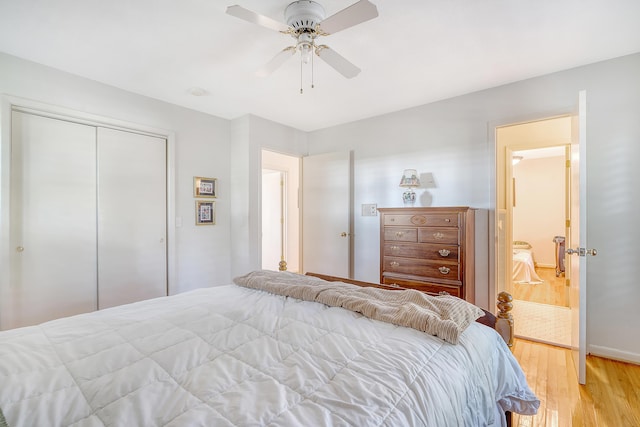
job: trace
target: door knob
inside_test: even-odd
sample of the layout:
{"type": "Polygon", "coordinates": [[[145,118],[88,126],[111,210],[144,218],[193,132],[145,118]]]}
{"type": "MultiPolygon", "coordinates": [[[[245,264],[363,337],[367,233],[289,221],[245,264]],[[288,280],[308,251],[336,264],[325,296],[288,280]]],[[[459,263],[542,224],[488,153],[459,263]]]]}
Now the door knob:
{"type": "Polygon", "coordinates": [[[579,247],[575,249],[570,248],[566,250],[566,253],[570,255],[574,254],[578,254],[578,256],[582,256],[583,257],[587,255],[596,256],[597,254],[597,250],[595,249],[588,249],[580,247],[579,247]]]}
{"type": "Polygon", "coordinates": [[[342,237],[346,237],[347,235],[347,233],[345,232],[343,232],[339,235],[342,237]]]}
{"type": "Polygon", "coordinates": [[[17,248],[16,246],[16,251],[18,252],[22,252],[24,251],[24,247],[20,246],[18,246],[17,248]]]}

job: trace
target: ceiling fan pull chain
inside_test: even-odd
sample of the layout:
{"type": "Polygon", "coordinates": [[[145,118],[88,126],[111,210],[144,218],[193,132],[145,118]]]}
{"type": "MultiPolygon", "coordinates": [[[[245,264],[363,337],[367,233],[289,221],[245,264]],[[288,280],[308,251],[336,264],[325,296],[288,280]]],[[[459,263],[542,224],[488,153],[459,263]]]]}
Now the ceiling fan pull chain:
{"type": "Polygon", "coordinates": [[[300,94],[303,94],[303,62],[301,59],[300,64],[300,94]]]}
{"type": "Polygon", "coordinates": [[[312,44],[311,51],[312,52],[311,57],[311,87],[313,90],[314,86],[314,60],[315,44],[312,44]]]}

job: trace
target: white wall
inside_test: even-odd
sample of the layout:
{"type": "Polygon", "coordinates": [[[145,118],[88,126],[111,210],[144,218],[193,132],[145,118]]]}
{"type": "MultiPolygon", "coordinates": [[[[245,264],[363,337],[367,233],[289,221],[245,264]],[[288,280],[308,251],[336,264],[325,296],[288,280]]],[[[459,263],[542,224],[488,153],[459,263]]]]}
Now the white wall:
{"type": "MultiPolygon", "coordinates": [[[[0,53],[0,93],[82,112],[125,121],[140,125],[169,130],[175,133],[175,213],[177,218],[182,219],[182,226],[175,229],[175,242],[168,242],[176,247],[176,262],[175,281],[169,292],[176,293],[199,287],[228,283],[230,279],[230,170],[229,121],[121,90],[37,64],[0,53]],[[219,188],[216,213],[217,225],[195,227],[195,201],[193,197],[193,176],[217,177],[219,188]]],[[[7,133],[3,131],[2,145],[9,144],[7,133]]],[[[8,194],[3,191],[0,201],[4,204],[8,194]]],[[[1,239],[2,245],[8,244],[9,240],[3,235],[1,239]]],[[[6,232],[9,228],[2,224],[1,231],[6,232]]],[[[9,248],[3,247],[3,255],[9,248]]],[[[0,187],[6,189],[4,182],[0,187]]]]}
{"type": "MultiPolygon", "coordinates": [[[[377,203],[379,207],[401,206],[399,181],[403,168],[416,168],[421,173],[433,173],[434,188],[419,189],[421,206],[465,205],[494,210],[495,126],[569,113],[576,110],[578,91],[587,89],[588,247],[598,248],[598,256],[588,259],[587,322],[588,350],[602,355],[640,362],[640,339],[636,326],[640,321],[640,311],[636,307],[640,299],[640,287],[637,282],[640,272],[634,245],[640,235],[640,225],[634,220],[640,207],[640,171],[630,159],[640,159],[640,53],[470,94],[386,115],[313,132],[309,136],[309,154],[353,149],[355,160],[355,212],[359,212],[362,203],[377,203]]],[[[379,217],[355,217],[355,279],[378,280],[379,217]]]]}
{"type": "Polygon", "coordinates": [[[537,266],[555,268],[556,262],[554,236],[565,236],[565,156],[559,156],[542,158],[524,159],[512,167],[515,180],[516,196],[516,202],[513,208],[513,240],[521,240],[529,242],[532,246],[535,261],[537,266]]]}

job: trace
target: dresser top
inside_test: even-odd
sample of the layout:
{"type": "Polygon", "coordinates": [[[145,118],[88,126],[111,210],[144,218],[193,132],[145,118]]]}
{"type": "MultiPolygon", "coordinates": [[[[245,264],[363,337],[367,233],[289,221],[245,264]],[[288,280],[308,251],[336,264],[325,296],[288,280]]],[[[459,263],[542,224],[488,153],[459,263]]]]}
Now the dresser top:
{"type": "Polygon", "coordinates": [[[383,208],[378,208],[378,211],[385,213],[397,213],[420,212],[426,213],[429,212],[465,212],[469,210],[473,210],[474,208],[463,206],[454,206],[452,207],[405,207],[383,208]]]}

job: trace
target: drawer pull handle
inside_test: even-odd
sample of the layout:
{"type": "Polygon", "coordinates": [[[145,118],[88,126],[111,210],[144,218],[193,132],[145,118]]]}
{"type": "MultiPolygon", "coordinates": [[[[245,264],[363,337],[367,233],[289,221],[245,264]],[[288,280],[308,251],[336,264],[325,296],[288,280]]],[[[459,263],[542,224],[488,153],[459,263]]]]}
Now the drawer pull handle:
{"type": "Polygon", "coordinates": [[[398,246],[397,246],[394,245],[389,248],[393,251],[397,251],[401,248],[398,246]]]}
{"type": "Polygon", "coordinates": [[[395,288],[399,288],[400,286],[398,284],[394,283],[392,283],[388,284],[388,285],[395,288]]]}
{"type": "Polygon", "coordinates": [[[444,296],[451,295],[448,292],[444,291],[439,291],[438,294],[440,296],[444,296]]]}
{"type": "Polygon", "coordinates": [[[450,253],[450,251],[446,249],[442,249],[438,251],[441,256],[443,257],[447,257],[450,253]]]}
{"type": "Polygon", "coordinates": [[[437,269],[441,272],[441,273],[446,275],[447,274],[450,272],[450,268],[443,266],[442,266],[437,269]]]}
{"type": "Polygon", "coordinates": [[[437,232],[433,234],[434,239],[438,240],[442,240],[445,237],[443,233],[437,232]]]}
{"type": "Polygon", "coordinates": [[[390,262],[390,266],[393,267],[397,267],[401,264],[397,263],[399,262],[394,261],[390,262]]]}
{"type": "Polygon", "coordinates": [[[445,220],[444,221],[448,223],[452,221],[451,220],[450,218],[445,218],[445,220]]]}
{"type": "Polygon", "coordinates": [[[405,233],[401,231],[397,231],[399,232],[396,232],[396,237],[401,238],[404,234],[405,233]]]}

